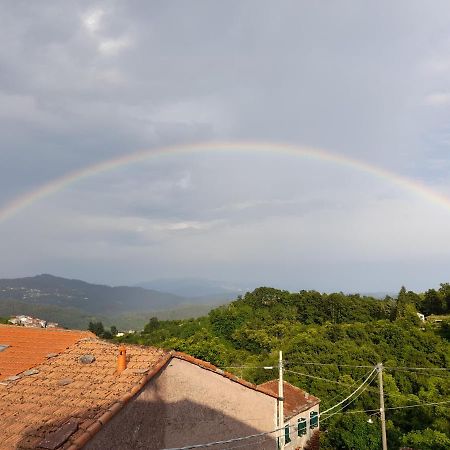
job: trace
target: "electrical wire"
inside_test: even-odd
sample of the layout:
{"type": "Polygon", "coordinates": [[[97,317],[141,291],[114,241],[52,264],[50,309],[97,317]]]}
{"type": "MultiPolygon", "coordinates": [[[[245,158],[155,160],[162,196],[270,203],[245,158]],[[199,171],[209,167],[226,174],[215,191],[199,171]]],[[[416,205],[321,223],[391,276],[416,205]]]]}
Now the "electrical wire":
{"type": "Polygon", "coordinates": [[[210,442],[205,444],[196,444],[183,447],[167,448],[162,450],[187,450],[199,448],[211,447],[215,445],[232,443],[247,440],[253,438],[260,437],[272,434],[285,429],[284,426],[268,432],[263,432],[251,435],[244,436],[227,440],[217,441],[210,442]]]}
{"type": "MultiPolygon", "coordinates": [[[[397,407],[391,407],[385,408],[385,412],[387,410],[395,410],[412,408],[428,406],[437,406],[450,403],[450,399],[446,401],[438,402],[422,403],[418,404],[401,406],[397,407]]],[[[378,412],[381,410],[377,409],[372,409],[370,410],[362,410],[346,411],[335,413],[338,414],[346,414],[365,413],[369,413],[378,412]]]]}
{"type": "Polygon", "coordinates": [[[373,376],[377,369],[375,368],[373,368],[366,379],[358,386],[358,388],[345,398],[341,401],[332,407],[321,413],[321,414],[325,414],[330,411],[341,405],[343,403],[349,399],[357,392],[368,382],[369,378],[373,376]]]}
{"type": "Polygon", "coordinates": [[[231,447],[227,447],[226,449],[223,450],[233,450],[239,448],[247,447],[250,445],[254,445],[262,443],[265,441],[266,441],[267,437],[265,436],[256,441],[252,442],[251,443],[247,442],[244,444],[239,445],[231,447]]]}
{"type": "MultiPolygon", "coordinates": [[[[434,367],[418,367],[398,366],[394,367],[388,366],[383,366],[383,369],[390,370],[403,370],[407,371],[411,370],[424,371],[450,371],[450,368],[434,367]]],[[[306,365],[329,366],[341,367],[362,368],[371,368],[375,366],[371,365],[358,365],[346,364],[328,363],[306,362],[298,362],[294,364],[301,365],[306,365]]],[[[230,369],[264,369],[269,370],[278,368],[278,366],[247,366],[226,366],[221,368],[230,369]]],[[[284,361],[285,366],[292,363],[288,361],[284,361]]]]}
{"type": "Polygon", "coordinates": [[[303,373],[294,371],[289,369],[285,369],[285,372],[287,372],[303,376],[315,379],[317,379],[325,381],[332,383],[339,384],[347,386],[352,386],[352,385],[338,381],[328,379],[316,376],[303,373]]]}
{"type": "Polygon", "coordinates": [[[223,366],[225,367],[221,367],[221,369],[264,369],[269,370],[274,369],[278,369],[278,367],[276,366],[223,366]]]}
{"type": "Polygon", "coordinates": [[[401,367],[403,366],[395,367],[383,366],[383,369],[390,370],[397,370],[414,371],[412,370],[421,371],[450,371],[450,368],[446,368],[428,367],[401,367]]]}
{"type": "MultiPolygon", "coordinates": [[[[322,419],[320,420],[322,421],[326,420],[338,413],[347,407],[357,399],[362,393],[366,391],[372,381],[376,378],[377,374],[377,373],[372,374],[374,375],[371,374],[372,377],[361,391],[354,397],[350,399],[350,401],[343,406],[339,408],[339,410],[332,413],[326,416],[322,419]]],[[[320,414],[320,416],[321,416],[330,410],[330,409],[320,414]]]]}
{"type": "MultiPolygon", "coordinates": [[[[346,364],[328,363],[308,362],[300,362],[302,363],[297,363],[295,364],[302,365],[308,365],[327,366],[345,367],[360,368],[370,368],[374,366],[372,365],[358,365],[346,364]]],[[[287,361],[284,363],[288,364],[291,363],[287,361]]]]}
{"type": "MultiPolygon", "coordinates": [[[[370,369],[367,373],[355,381],[350,385],[349,384],[349,388],[351,388],[359,384],[362,380],[366,378],[370,375],[371,372],[370,369]]],[[[329,400],[327,401],[330,403],[332,403],[336,398],[340,397],[348,390],[346,389],[337,394],[329,400]]],[[[370,388],[372,388],[371,386],[370,388]]]]}
{"type": "MultiPolygon", "coordinates": [[[[268,436],[269,435],[285,429],[287,427],[281,427],[274,430],[268,432],[264,432],[260,433],[226,440],[210,442],[205,444],[198,444],[182,447],[170,448],[162,449],[165,450],[188,450],[192,449],[201,448],[211,447],[215,445],[232,443],[239,442],[258,437],[268,436]]],[[[393,410],[411,408],[429,406],[438,406],[444,404],[450,403],[450,400],[447,401],[439,402],[426,403],[396,407],[385,408],[385,410],[393,410]]],[[[371,410],[340,411],[338,411],[332,414],[349,414],[373,412],[379,412],[379,409],[373,409],[371,410]]],[[[288,425],[289,428],[296,428],[297,425],[288,425]]],[[[230,450],[236,448],[240,448],[238,447],[231,447],[226,450],[230,450]]],[[[332,416],[330,415],[321,420],[322,421],[332,416]]],[[[320,417],[323,413],[318,416],[320,417]]]]}

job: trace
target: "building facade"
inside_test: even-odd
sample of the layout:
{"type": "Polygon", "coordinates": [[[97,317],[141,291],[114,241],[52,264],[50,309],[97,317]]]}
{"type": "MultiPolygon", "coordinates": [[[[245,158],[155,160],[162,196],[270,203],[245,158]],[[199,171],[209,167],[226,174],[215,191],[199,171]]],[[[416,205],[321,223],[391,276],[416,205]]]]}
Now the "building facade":
{"type": "MultiPolygon", "coordinates": [[[[76,450],[83,449],[94,450],[169,449],[225,441],[213,446],[215,450],[242,448],[253,450],[275,450],[286,430],[277,430],[278,404],[277,380],[258,386],[241,379],[206,362],[178,352],[169,352],[155,348],[131,345],[126,348],[98,338],[88,332],[0,325],[0,416],[2,420],[2,437],[0,450],[26,450],[33,449],[76,450]]],[[[301,449],[319,425],[313,413],[318,412],[319,400],[286,382],[284,388],[284,419],[288,427],[286,449],[301,449]],[[307,422],[304,428],[302,418],[307,422]]]]}

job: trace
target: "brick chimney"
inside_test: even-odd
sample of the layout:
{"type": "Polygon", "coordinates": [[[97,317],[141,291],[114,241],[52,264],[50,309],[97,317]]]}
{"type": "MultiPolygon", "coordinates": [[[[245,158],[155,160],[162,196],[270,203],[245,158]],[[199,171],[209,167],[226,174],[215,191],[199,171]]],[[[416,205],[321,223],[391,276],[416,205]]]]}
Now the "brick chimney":
{"type": "Polygon", "coordinates": [[[126,355],[126,349],[124,345],[120,345],[119,349],[119,353],[117,363],[117,373],[119,374],[124,370],[125,370],[127,366],[126,355]]]}

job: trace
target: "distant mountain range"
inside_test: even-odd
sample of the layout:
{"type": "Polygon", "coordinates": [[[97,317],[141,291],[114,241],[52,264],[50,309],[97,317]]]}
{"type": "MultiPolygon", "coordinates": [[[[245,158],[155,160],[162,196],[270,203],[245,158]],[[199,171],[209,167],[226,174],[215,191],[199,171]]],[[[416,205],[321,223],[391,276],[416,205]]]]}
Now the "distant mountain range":
{"type": "Polygon", "coordinates": [[[173,294],[179,296],[195,299],[199,302],[203,299],[220,299],[231,300],[251,289],[249,288],[245,290],[235,284],[219,281],[196,278],[166,278],[145,282],[139,283],[138,286],[148,289],[152,289],[173,294]]]}
{"type": "MultiPolygon", "coordinates": [[[[142,318],[152,315],[162,318],[185,318],[207,313],[212,308],[221,302],[235,298],[235,292],[213,289],[213,283],[202,289],[201,284],[191,283],[186,296],[139,286],[119,286],[115,287],[88,283],[80,280],[68,279],[47,274],[37,276],[11,279],[0,279],[0,315],[23,314],[40,314],[40,318],[57,321],[64,326],[85,328],[90,320],[101,319],[118,325],[122,322],[130,326],[134,323],[142,325],[142,318]],[[209,295],[213,290],[215,295],[209,295]]],[[[184,292],[181,283],[174,283],[174,292],[184,292]]]]}
{"type": "Polygon", "coordinates": [[[94,314],[100,313],[107,314],[115,314],[133,311],[140,311],[171,308],[186,303],[186,299],[175,295],[137,287],[120,286],[116,287],[89,283],[79,280],[68,279],[45,274],[32,277],[13,279],[0,279],[0,299],[14,299],[33,304],[44,304],[63,307],[73,307],[94,314]]]}

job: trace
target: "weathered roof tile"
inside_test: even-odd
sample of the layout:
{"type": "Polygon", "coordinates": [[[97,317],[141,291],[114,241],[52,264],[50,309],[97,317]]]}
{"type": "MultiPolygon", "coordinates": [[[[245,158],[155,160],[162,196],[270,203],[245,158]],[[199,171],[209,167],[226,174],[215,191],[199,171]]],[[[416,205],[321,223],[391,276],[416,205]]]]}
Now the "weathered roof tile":
{"type": "MultiPolygon", "coordinates": [[[[303,411],[307,410],[320,403],[319,399],[309,394],[303,390],[294,386],[287,382],[283,382],[283,387],[284,403],[283,401],[285,421],[303,411]]],[[[278,396],[278,380],[272,380],[259,385],[260,388],[265,389],[278,396]]]]}
{"type": "MultiPolygon", "coordinates": [[[[120,376],[116,375],[118,345],[96,339],[80,339],[80,333],[74,333],[71,337],[77,335],[77,338],[66,351],[61,350],[57,358],[46,358],[50,347],[54,348],[49,343],[37,362],[36,372],[31,376],[25,376],[0,387],[0,414],[2,425],[2,439],[0,443],[0,450],[42,448],[43,439],[52,435],[55,442],[57,435],[67,422],[76,421],[77,427],[57,448],[61,450],[86,441],[87,437],[85,430],[89,429],[89,437],[121,408],[126,400],[132,397],[143,378],[142,374],[129,370],[123,372],[120,376]],[[95,361],[89,364],[81,364],[78,358],[89,353],[95,357],[95,361]],[[61,380],[74,380],[67,384],[61,385],[61,380]]],[[[161,358],[167,361],[168,354],[161,350],[148,347],[131,346],[127,348],[128,361],[133,362],[139,357],[138,367],[146,366],[151,368],[160,365],[161,358]]],[[[23,342],[23,328],[7,327],[18,331],[18,342],[23,342]]],[[[58,341],[59,332],[45,335],[47,343],[49,336],[58,341]]],[[[13,332],[8,330],[8,335],[13,349],[14,345],[13,332]]],[[[17,366],[15,370],[28,370],[32,367],[17,366]]],[[[63,339],[65,347],[68,341],[63,339]]]]}
{"type": "Polygon", "coordinates": [[[89,332],[57,329],[29,328],[10,325],[0,325],[0,343],[10,346],[0,353],[0,380],[4,379],[10,376],[15,376],[22,372],[32,368],[46,360],[49,353],[59,353],[63,351],[68,347],[83,338],[94,338],[93,334],[89,332]]]}

